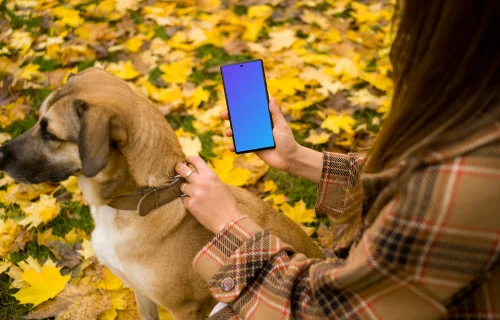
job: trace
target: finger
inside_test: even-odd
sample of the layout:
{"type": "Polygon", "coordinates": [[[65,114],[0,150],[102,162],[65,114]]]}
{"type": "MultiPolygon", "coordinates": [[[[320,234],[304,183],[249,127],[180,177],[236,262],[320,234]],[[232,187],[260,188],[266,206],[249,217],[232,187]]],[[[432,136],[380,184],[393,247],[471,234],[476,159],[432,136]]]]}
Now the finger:
{"type": "Polygon", "coordinates": [[[220,115],[220,117],[224,120],[229,120],[229,118],[228,111],[222,111],[220,115]]]}
{"type": "Polygon", "coordinates": [[[185,182],[183,183],[182,183],[180,188],[181,192],[189,196],[190,195],[192,194],[190,192],[193,190],[191,189],[192,187],[189,183],[185,182]]]}
{"type": "Polygon", "coordinates": [[[233,146],[232,144],[229,148],[230,151],[234,152],[235,150],[234,144],[233,146]]]}
{"type": "Polygon", "coordinates": [[[186,162],[187,162],[193,165],[196,170],[202,175],[212,171],[208,165],[201,157],[197,156],[190,156],[186,158],[186,162]]]}
{"type": "Polygon", "coordinates": [[[183,163],[177,163],[176,167],[175,168],[176,172],[184,178],[189,181],[192,181],[199,175],[195,172],[194,172],[187,177],[188,173],[193,170],[183,163]]]}
{"type": "Polygon", "coordinates": [[[273,97],[270,102],[269,105],[269,109],[271,113],[272,119],[275,126],[288,126],[287,122],[277,104],[276,98],[273,97]]]}
{"type": "Polygon", "coordinates": [[[231,129],[227,129],[225,132],[225,135],[228,137],[232,137],[233,133],[232,135],[232,130],[231,129]]]}

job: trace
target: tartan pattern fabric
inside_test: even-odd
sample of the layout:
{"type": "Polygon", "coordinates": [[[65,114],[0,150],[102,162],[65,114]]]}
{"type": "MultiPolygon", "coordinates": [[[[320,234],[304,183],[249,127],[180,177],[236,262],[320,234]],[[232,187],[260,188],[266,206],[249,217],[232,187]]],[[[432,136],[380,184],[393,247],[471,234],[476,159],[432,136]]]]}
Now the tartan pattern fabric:
{"type": "MultiPolygon", "coordinates": [[[[401,180],[395,191],[389,191],[390,177],[395,177],[405,164],[379,174],[361,174],[361,184],[364,196],[363,211],[366,227],[357,242],[353,244],[346,260],[336,259],[327,260],[307,259],[270,232],[263,230],[248,217],[241,217],[235,220],[213,239],[197,256],[194,263],[195,269],[206,279],[215,298],[229,305],[210,319],[439,319],[500,319],[500,125],[496,124],[456,144],[433,152],[401,180]],[[226,291],[221,288],[221,280],[229,278],[234,280],[234,288],[226,291]]],[[[334,217],[344,212],[348,199],[345,192],[357,182],[351,179],[362,166],[362,158],[353,154],[347,155],[324,153],[325,160],[317,206],[334,217]]]]}
{"type": "Polygon", "coordinates": [[[354,188],[357,184],[358,171],[365,156],[359,154],[349,153],[347,155],[325,152],[323,158],[322,180],[318,188],[317,201],[315,207],[316,212],[328,215],[333,215],[339,218],[344,214],[349,206],[348,190],[354,188]]]}

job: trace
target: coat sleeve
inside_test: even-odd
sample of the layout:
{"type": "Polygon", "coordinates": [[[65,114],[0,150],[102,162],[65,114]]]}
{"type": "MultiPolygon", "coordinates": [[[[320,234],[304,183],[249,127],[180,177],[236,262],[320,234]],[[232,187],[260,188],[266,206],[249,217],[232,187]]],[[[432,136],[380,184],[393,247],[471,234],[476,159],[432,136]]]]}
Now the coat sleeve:
{"type": "MultiPolygon", "coordinates": [[[[386,319],[437,319],[443,317],[447,311],[445,302],[485,271],[486,266],[498,263],[498,225],[492,217],[497,216],[498,196],[495,201],[492,190],[486,197],[495,203],[485,203],[484,195],[469,198],[453,196],[453,193],[467,192],[470,182],[462,176],[460,180],[456,179],[456,173],[443,165],[443,169],[429,168],[413,174],[394,197],[381,210],[375,221],[364,233],[360,241],[351,251],[346,261],[309,259],[302,254],[295,253],[293,249],[270,232],[263,230],[247,216],[239,217],[233,221],[199,252],[194,261],[194,269],[207,281],[214,298],[229,305],[212,318],[217,319],[238,318],[251,319],[333,319],[337,318],[386,319]],[[474,258],[470,256],[471,252],[466,248],[474,248],[474,258]],[[422,197],[428,197],[428,201],[418,201],[422,197]],[[471,228],[482,232],[469,232],[471,228]]],[[[500,181],[496,180],[490,187],[494,190],[500,189],[500,181]]]]}
{"type": "Polygon", "coordinates": [[[358,185],[358,174],[361,169],[365,159],[364,155],[353,153],[344,154],[328,152],[323,152],[323,165],[320,183],[318,186],[317,199],[315,207],[316,212],[321,213],[335,217],[341,217],[346,211],[350,204],[348,191],[352,189],[358,185]]]}

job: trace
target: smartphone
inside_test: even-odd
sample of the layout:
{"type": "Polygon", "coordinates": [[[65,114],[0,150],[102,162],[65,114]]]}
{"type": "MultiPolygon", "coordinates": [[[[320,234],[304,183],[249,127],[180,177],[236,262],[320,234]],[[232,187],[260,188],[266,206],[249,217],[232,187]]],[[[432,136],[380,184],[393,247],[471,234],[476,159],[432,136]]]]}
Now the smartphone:
{"type": "Polygon", "coordinates": [[[269,109],[269,100],[264,72],[263,63],[261,59],[220,66],[229,117],[234,140],[235,152],[239,154],[268,149],[275,148],[275,142],[273,134],[273,126],[271,116],[269,109]]]}

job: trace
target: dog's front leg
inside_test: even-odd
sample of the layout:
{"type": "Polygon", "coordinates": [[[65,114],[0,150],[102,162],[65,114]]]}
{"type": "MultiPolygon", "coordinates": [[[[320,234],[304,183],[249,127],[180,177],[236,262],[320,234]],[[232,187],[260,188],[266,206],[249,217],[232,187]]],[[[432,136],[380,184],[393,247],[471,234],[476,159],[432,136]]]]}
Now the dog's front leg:
{"type": "Polygon", "coordinates": [[[159,320],[158,311],[156,303],[152,301],[138,292],[137,290],[134,290],[135,295],[138,308],[138,312],[141,320],[159,320]]]}

